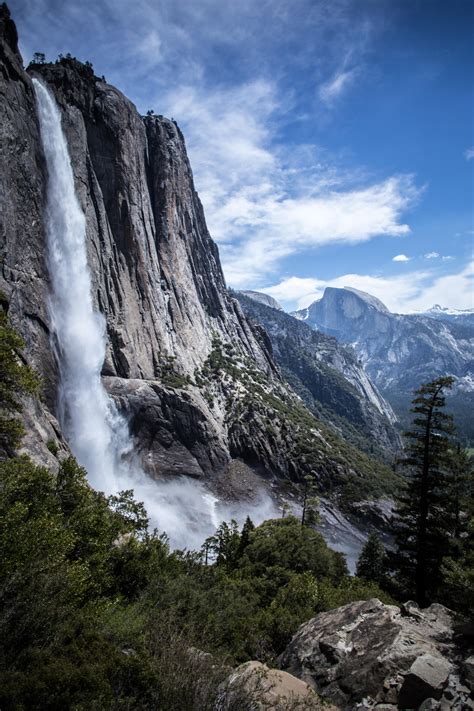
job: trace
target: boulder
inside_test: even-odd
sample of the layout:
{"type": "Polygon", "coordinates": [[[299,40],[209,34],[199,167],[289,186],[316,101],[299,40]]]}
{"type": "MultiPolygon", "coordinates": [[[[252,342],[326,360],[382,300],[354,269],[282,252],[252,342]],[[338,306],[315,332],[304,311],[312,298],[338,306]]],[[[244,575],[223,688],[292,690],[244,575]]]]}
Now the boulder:
{"type": "Polygon", "coordinates": [[[405,678],[399,693],[398,701],[400,708],[417,708],[425,700],[429,698],[440,699],[448,680],[449,675],[452,670],[452,665],[447,661],[441,657],[436,657],[429,654],[424,654],[417,658],[412,664],[408,673],[405,678]]]}
{"type": "Polygon", "coordinates": [[[279,659],[279,667],[303,680],[324,697],[344,709],[406,708],[416,709],[426,700],[430,698],[443,704],[449,703],[449,699],[442,696],[450,683],[455,698],[461,698],[457,689],[458,677],[454,674],[459,653],[455,646],[452,623],[453,613],[443,606],[435,604],[421,610],[414,602],[407,603],[401,607],[384,604],[377,599],[352,603],[321,614],[301,626],[279,659]]]}
{"type": "Polygon", "coordinates": [[[255,660],[241,665],[229,676],[222,686],[219,700],[216,706],[216,711],[229,711],[243,706],[250,711],[286,711],[290,709],[322,711],[337,711],[336,707],[324,704],[306,683],[286,672],[269,668],[265,665],[255,660]]]}
{"type": "Polygon", "coordinates": [[[474,692],[474,654],[465,660],[463,666],[463,676],[467,685],[468,685],[471,691],[474,692]]]}

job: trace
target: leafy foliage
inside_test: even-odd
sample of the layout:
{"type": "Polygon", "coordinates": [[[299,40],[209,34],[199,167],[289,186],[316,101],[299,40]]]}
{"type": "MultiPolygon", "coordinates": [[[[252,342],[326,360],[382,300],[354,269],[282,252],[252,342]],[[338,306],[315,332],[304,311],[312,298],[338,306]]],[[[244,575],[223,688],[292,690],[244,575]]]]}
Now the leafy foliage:
{"type": "Polygon", "coordinates": [[[302,621],[338,602],[383,593],[348,576],[343,556],[330,550],[317,532],[292,517],[269,521],[255,528],[249,519],[240,532],[235,522],[222,524],[214,536],[215,564],[205,564],[201,553],[171,553],[164,538],[148,532],[144,507],[134,501],[130,491],[109,499],[89,488],[84,471],[71,459],[64,460],[57,475],[23,457],[0,463],[0,553],[3,563],[0,572],[0,703],[3,708],[84,708],[88,705],[119,708],[212,708],[219,684],[228,673],[227,661],[243,661],[255,658],[270,662],[282,649],[302,621]],[[191,651],[203,646],[213,657],[191,651]]]}

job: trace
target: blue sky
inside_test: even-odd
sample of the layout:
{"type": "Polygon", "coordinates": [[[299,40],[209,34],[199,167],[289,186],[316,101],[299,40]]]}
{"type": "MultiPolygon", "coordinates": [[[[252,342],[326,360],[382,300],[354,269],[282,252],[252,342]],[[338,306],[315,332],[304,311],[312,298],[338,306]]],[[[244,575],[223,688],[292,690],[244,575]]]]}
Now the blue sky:
{"type": "Polygon", "coordinates": [[[265,290],[280,300],[287,309],[305,306],[320,296],[325,286],[352,286],[374,293],[393,310],[403,312],[427,308],[436,303],[456,308],[474,308],[472,278],[474,167],[474,66],[473,49],[474,3],[470,0],[192,0],[95,0],[11,0],[9,4],[20,34],[20,45],[26,62],[35,50],[45,52],[49,60],[66,51],[93,63],[96,71],[127,94],[143,113],[150,108],[176,119],[184,132],[198,190],[212,236],[218,241],[227,281],[233,287],[265,290]]]}

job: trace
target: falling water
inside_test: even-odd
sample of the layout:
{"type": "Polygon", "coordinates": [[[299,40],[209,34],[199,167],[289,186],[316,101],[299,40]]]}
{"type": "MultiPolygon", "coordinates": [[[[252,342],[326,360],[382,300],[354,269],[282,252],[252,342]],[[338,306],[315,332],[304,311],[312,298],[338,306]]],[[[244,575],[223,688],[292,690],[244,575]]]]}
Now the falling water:
{"type": "Polygon", "coordinates": [[[64,431],[80,464],[86,468],[93,486],[108,490],[116,489],[117,474],[124,465],[123,456],[132,448],[125,420],[120,417],[112,400],[107,395],[101,382],[100,374],[105,355],[105,320],[94,311],[91,294],[91,280],[87,262],[85,235],[85,217],[75,194],[73,175],[66,140],[62,130],[60,112],[52,95],[40,81],[33,79],[35,85],[42,142],[48,171],[47,203],[46,212],[47,258],[52,288],[50,307],[54,340],[60,371],[59,411],[64,431]]]}
{"type": "MultiPolygon", "coordinates": [[[[41,136],[48,174],[46,224],[48,265],[52,289],[50,305],[53,340],[60,371],[59,410],[61,425],[76,459],[86,469],[92,486],[109,494],[132,488],[139,499],[144,501],[153,525],[167,532],[173,545],[180,547],[199,546],[205,537],[214,531],[217,522],[216,499],[199,483],[186,478],[157,482],[147,477],[133,457],[133,444],[126,421],[104,389],[100,375],[105,355],[106,341],[104,318],[94,310],[91,292],[91,277],[87,262],[85,217],[75,193],[74,180],[67,144],[61,125],[61,114],[51,93],[39,80],[33,78],[36,94],[41,136]]],[[[260,501],[252,508],[241,511],[237,518],[242,519],[247,512],[254,513],[257,519],[263,519],[258,511],[269,513],[273,507],[260,501]]],[[[221,508],[220,515],[225,518],[227,511],[221,508]]]]}

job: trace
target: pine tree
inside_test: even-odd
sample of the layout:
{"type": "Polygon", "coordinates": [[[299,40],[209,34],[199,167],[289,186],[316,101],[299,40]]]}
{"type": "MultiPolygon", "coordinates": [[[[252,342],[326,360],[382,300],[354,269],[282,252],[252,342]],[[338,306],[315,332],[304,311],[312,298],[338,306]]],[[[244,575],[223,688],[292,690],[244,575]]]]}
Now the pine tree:
{"type": "Polygon", "coordinates": [[[318,509],[319,505],[319,499],[315,496],[316,488],[316,476],[314,472],[312,472],[304,477],[304,482],[302,508],[301,523],[302,526],[307,525],[316,525],[319,521],[319,513],[318,509]]]}
{"type": "Polygon", "coordinates": [[[356,572],[357,577],[380,584],[384,580],[386,569],[386,554],[384,546],[378,536],[374,533],[370,533],[367,541],[362,550],[357,563],[356,572]]]}
{"type": "Polygon", "coordinates": [[[238,551],[240,540],[240,535],[237,522],[233,519],[228,523],[223,521],[217,529],[214,535],[207,538],[202,547],[202,554],[207,565],[210,555],[217,565],[222,565],[229,569],[234,568],[238,555],[238,551]]]}
{"type": "Polygon", "coordinates": [[[443,411],[445,403],[444,391],[451,388],[455,379],[451,377],[441,377],[420,387],[415,393],[411,410],[414,414],[413,429],[404,434],[408,441],[407,454],[402,463],[408,468],[408,481],[406,490],[400,498],[395,517],[395,537],[398,549],[392,557],[392,568],[398,576],[398,583],[407,594],[414,594],[419,605],[424,606],[440,584],[442,557],[448,553],[449,539],[446,529],[451,530],[451,517],[447,516],[449,492],[449,469],[452,462],[452,450],[451,435],[453,431],[452,417],[443,411]]]}
{"type": "Polygon", "coordinates": [[[255,526],[253,522],[249,516],[247,516],[242,528],[240,539],[237,550],[237,558],[241,558],[245,550],[251,541],[251,533],[255,530],[255,526]]]}

